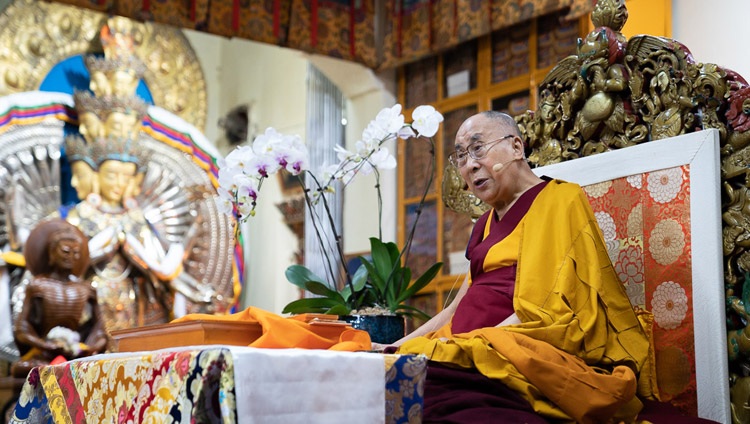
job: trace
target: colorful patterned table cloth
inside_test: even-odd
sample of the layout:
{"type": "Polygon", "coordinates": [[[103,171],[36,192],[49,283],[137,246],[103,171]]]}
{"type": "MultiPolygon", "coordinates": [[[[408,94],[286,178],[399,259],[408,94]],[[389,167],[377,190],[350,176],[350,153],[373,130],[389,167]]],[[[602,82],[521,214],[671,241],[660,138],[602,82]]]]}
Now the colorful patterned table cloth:
{"type": "Polygon", "coordinates": [[[264,349],[228,346],[201,346],[149,352],[106,354],[53,366],[35,368],[29,374],[10,422],[15,423],[322,423],[390,423],[421,422],[426,361],[425,357],[295,349],[264,349]]]}

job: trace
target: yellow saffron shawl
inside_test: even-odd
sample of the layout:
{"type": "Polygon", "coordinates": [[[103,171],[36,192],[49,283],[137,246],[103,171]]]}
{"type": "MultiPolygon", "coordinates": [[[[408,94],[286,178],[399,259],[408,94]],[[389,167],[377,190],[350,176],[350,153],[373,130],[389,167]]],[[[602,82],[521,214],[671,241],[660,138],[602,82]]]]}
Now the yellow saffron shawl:
{"type": "Polygon", "coordinates": [[[513,305],[521,324],[498,328],[481,328],[468,333],[450,335],[450,324],[434,333],[405,342],[397,353],[425,354],[433,360],[466,368],[475,368],[488,377],[499,380],[525,397],[537,412],[549,418],[587,423],[605,422],[614,416],[627,421],[633,420],[642,407],[634,393],[653,398],[652,351],[647,313],[636,314],[610,261],[599,227],[583,191],[575,184],[552,180],[539,194],[519,224],[521,241],[519,251],[513,305]],[[635,375],[640,373],[648,381],[638,386],[635,375]]]}

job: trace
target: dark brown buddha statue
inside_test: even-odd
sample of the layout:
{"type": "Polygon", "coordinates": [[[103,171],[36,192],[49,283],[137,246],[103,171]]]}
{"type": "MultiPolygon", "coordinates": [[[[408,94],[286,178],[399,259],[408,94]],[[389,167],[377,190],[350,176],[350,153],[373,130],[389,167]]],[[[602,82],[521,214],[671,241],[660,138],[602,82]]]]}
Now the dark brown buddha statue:
{"type": "Polygon", "coordinates": [[[51,219],[40,223],[30,234],[24,249],[28,269],[34,277],[27,287],[23,308],[14,326],[14,338],[22,358],[12,366],[12,375],[24,378],[33,367],[46,364],[60,356],[68,360],[105,351],[107,343],[107,337],[103,327],[95,288],[80,278],[87,269],[89,260],[87,238],[73,225],[61,219],[51,219]]]}

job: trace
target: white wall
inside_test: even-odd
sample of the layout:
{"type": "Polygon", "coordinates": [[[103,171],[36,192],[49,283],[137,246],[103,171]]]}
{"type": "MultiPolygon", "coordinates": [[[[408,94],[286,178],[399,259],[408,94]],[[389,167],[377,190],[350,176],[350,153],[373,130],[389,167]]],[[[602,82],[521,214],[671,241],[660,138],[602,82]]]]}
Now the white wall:
{"type": "Polygon", "coordinates": [[[696,62],[714,63],[737,72],[746,79],[750,79],[750,55],[746,54],[747,50],[745,44],[750,38],[750,26],[747,21],[750,16],[750,3],[746,0],[717,0],[709,2],[702,0],[673,0],[673,38],[683,43],[691,51],[696,62]]]}
{"type": "MultiPolygon", "coordinates": [[[[223,137],[217,125],[218,119],[235,106],[244,103],[253,103],[251,117],[260,132],[271,126],[284,133],[299,134],[304,140],[306,124],[306,80],[308,63],[312,63],[339,87],[347,98],[347,115],[349,122],[346,133],[347,145],[352,146],[359,139],[364,128],[380,109],[393,104],[395,80],[392,72],[379,76],[360,65],[274,46],[237,39],[229,39],[192,31],[184,31],[196,51],[207,82],[208,114],[205,132],[209,140],[216,141],[223,137]]],[[[242,298],[242,306],[255,306],[279,314],[285,305],[299,296],[298,290],[285,279],[284,270],[295,261],[293,255],[297,248],[297,239],[284,223],[282,214],[275,205],[285,199],[277,178],[271,178],[264,183],[258,202],[257,214],[242,227],[246,243],[246,289],[242,298]]],[[[344,233],[346,254],[369,250],[369,237],[377,234],[376,204],[372,178],[366,177],[353,183],[345,192],[344,233]]],[[[396,172],[392,171],[382,177],[384,205],[384,237],[395,241],[396,213],[396,172]]]]}

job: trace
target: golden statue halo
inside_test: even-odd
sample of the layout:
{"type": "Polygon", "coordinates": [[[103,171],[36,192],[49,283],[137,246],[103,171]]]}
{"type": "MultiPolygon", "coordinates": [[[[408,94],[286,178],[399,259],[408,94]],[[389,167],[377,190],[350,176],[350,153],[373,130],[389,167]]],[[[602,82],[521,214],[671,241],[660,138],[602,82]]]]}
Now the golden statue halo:
{"type": "MultiPolygon", "coordinates": [[[[100,28],[108,21],[107,15],[93,11],[60,4],[29,0],[14,0],[0,17],[0,96],[38,90],[44,79],[56,64],[72,56],[103,52],[99,39],[100,28]]],[[[149,89],[155,105],[173,113],[202,131],[205,127],[207,110],[206,84],[203,73],[194,51],[180,30],[169,26],[149,23],[133,25],[133,39],[136,55],[146,64],[143,78],[149,89]]]]}

